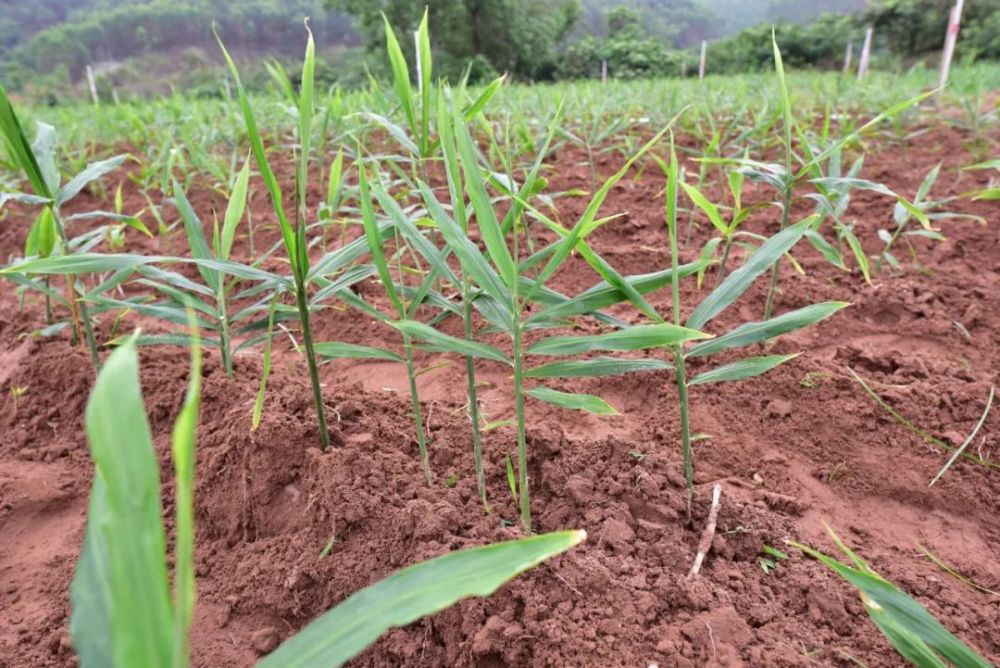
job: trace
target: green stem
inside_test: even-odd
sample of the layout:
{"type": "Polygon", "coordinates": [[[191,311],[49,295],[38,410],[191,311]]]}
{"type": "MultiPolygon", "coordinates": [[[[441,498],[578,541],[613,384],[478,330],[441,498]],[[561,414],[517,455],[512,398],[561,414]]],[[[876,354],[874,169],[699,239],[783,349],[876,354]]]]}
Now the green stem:
{"type": "Polygon", "coordinates": [[[675,346],[674,355],[678,396],[683,466],[687,495],[687,501],[688,517],[690,515],[693,493],[693,453],[691,445],[689,418],[689,405],[685,361],[682,346],[675,346]]]}
{"type": "Polygon", "coordinates": [[[301,324],[304,344],[319,426],[322,450],[327,450],[331,444],[325,415],[325,410],[313,342],[310,320],[310,314],[307,301],[305,284],[303,277],[296,275],[296,293],[297,303],[301,324]]]}
{"type": "MultiPolygon", "coordinates": [[[[473,450],[477,487],[484,508],[489,511],[484,471],[479,411],[474,358],[466,355],[467,393],[469,405],[469,416],[472,427],[473,450]]],[[[472,328],[472,305],[468,295],[468,285],[466,284],[463,291],[463,313],[464,335],[467,341],[473,341],[472,328]]]]}
{"type": "Polygon", "coordinates": [[[717,285],[724,280],[726,273],[726,267],[727,263],[733,243],[734,237],[730,236],[726,240],[718,271],[716,275],[715,285],[717,285]]]}
{"type": "Polygon", "coordinates": [[[519,316],[514,316],[518,319],[514,323],[513,341],[514,387],[516,410],[518,458],[518,486],[520,510],[522,525],[525,533],[530,533],[532,526],[528,473],[526,434],[525,400],[523,384],[523,365],[522,332],[519,316]]]}
{"type": "Polygon", "coordinates": [[[228,319],[225,292],[225,285],[224,278],[220,273],[219,277],[220,285],[216,299],[219,311],[220,331],[220,342],[221,354],[225,371],[228,377],[233,377],[234,373],[231,345],[231,339],[230,324],[228,319]]]}
{"type": "MultiPolygon", "coordinates": [[[[51,299],[48,293],[46,292],[44,300],[45,306],[45,321],[46,325],[51,325],[53,320],[53,316],[51,303],[51,299]]],[[[46,288],[51,288],[51,278],[47,274],[44,279],[46,288]]]]}
{"type": "MultiPolygon", "coordinates": [[[[770,283],[765,306],[764,316],[764,320],[770,319],[772,313],[778,282],[782,257],[778,257],[771,269],[770,283]]],[[[784,188],[782,212],[780,224],[780,229],[784,230],[788,224],[790,207],[792,198],[792,190],[791,183],[784,188]]]]}
{"type": "Polygon", "coordinates": [[[96,341],[92,325],[87,307],[83,299],[79,298],[77,302],[86,340],[91,358],[95,368],[99,370],[101,365],[98,353],[96,341]]]}
{"type": "Polygon", "coordinates": [[[406,367],[413,410],[415,428],[423,471],[426,483],[430,486],[433,482],[425,433],[423,422],[421,405],[416,382],[412,343],[410,337],[404,333],[403,337],[406,367]]]}
{"type": "MultiPolygon", "coordinates": [[[[689,420],[689,407],[683,342],[672,347],[678,396],[683,466],[687,495],[687,512],[690,519],[693,494],[693,455],[691,447],[689,420]]],[[[667,197],[667,222],[670,246],[672,277],[672,307],[673,323],[678,327],[681,322],[681,311],[679,281],[679,256],[677,236],[677,192],[678,168],[673,146],[671,144],[671,166],[668,174],[667,197]]]]}
{"type": "MultiPolygon", "coordinates": [[[[100,370],[100,360],[92,325],[85,302],[76,290],[76,276],[70,273],[66,278],[68,294],[67,298],[71,300],[71,311],[74,311],[74,331],[73,344],[78,341],[78,329],[81,321],[89,351],[95,370],[100,370]]],[[[52,205],[50,209],[60,241],[64,249],[69,247],[69,243],[63,222],[56,208],[52,205]]]]}

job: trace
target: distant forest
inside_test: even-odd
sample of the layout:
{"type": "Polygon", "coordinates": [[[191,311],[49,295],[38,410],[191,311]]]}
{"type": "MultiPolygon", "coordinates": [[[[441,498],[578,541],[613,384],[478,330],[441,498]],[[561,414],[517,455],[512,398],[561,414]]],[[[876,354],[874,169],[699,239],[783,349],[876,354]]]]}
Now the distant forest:
{"type": "MultiPolygon", "coordinates": [[[[874,25],[882,66],[899,66],[929,56],[939,49],[952,0],[519,0],[428,0],[437,73],[456,78],[468,70],[476,80],[504,72],[519,80],[543,80],[597,76],[605,60],[613,77],[675,76],[689,71],[700,40],[713,40],[711,72],[746,71],[770,67],[769,33],[774,24],[789,65],[815,67],[835,67],[849,41],[858,42],[866,24],[874,25]]],[[[319,73],[324,83],[363,85],[370,72],[379,77],[385,70],[381,11],[388,15],[405,50],[413,47],[409,36],[422,14],[424,3],[409,0],[59,0],[34,0],[9,3],[0,16],[0,78],[8,88],[66,93],[80,82],[87,64],[95,64],[105,83],[141,94],[169,85],[195,91],[200,85],[211,95],[218,86],[218,53],[212,32],[213,23],[236,56],[259,64],[266,56],[288,61],[299,56],[304,42],[303,19],[308,17],[326,67],[319,73]]],[[[967,4],[958,56],[966,58],[1000,58],[1000,0],[978,0],[967,4]]]]}

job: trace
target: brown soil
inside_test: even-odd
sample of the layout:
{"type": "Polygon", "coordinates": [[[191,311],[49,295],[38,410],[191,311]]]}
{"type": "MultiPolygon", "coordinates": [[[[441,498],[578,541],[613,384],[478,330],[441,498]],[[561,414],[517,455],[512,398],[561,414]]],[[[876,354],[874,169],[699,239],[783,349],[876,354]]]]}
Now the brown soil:
{"type": "MultiPolygon", "coordinates": [[[[854,305],[814,328],[778,340],[773,351],[805,353],[769,375],[746,382],[693,388],[693,430],[711,437],[697,443],[694,521],[686,521],[674,386],[669,373],[552,384],[602,395],[622,413],[606,419],[531,404],[529,433],[534,511],[539,531],[583,527],[590,538],[577,549],[517,579],[487,600],[474,600],[385,636],[356,660],[355,665],[793,666],[812,665],[901,665],[847,584],[782,542],[788,537],[831,551],[822,523],[827,522],[877,570],[920,599],[942,622],[994,662],[1000,661],[1000,598],[974,589],[941,571],[916,551],[921,543],[964,575],[993,590],[1000,589],[1000,482],[995,471],[961,461],[932,489],[927,484],[946,458],[894,421],[846,375],[848,366],[873,382],[897,409],[940,438],[960,443],[978,419],[1000,360],[1000,243],[996,205],[961,200],[952,207],[988,218],[987,227],[968,221],[942,222],[947,242],[917,242],[922,271],[907,258],[905,270],[874,275],[872,284],[831,267],[804,244],[796,251],[806,273],[784,272],[778,312],[823,299],[849,300],[854,305]],[[719,529],[700,577],[687,580],[715,481],[724,485],[719,529]],[[767,575],[758,562],[768,544],[792,555],[767,575]]],[[[250,433],[250,411],[260,372],[259,349],[237,357],[235,380],[226,377],[214,352],[207,359],[198,449],[198,606],[193,634],[195,666],[245,666],[344,597],[407,564],[454,549],[519,536],[516,510],[505,482],[503,456],[515,449],[510,429],[492,431],[485,444],[492,514],[484,514],[475,493],[460,360],[427,354],[418,361],[425,367],[448,363],[419,377],[437,483],[429,489],[421,479],[403,371],[390,364],[341,361],[322,367],[336,448],[321,453],[303,362],[280,341],[262,427],[250,433]]],[[[81,420],[93,374],[86,355],[63,339],[23,336],[41,323],[41,306],[30,297],[22,310],[9,284],[0,294],[0,534],[0,666],[62,666],[75,664],[67,630],[69,586],[82,537],[91,470],[81,420]],[[15,403],[12,388],[26,388],[15,403]]],[[[650,169],[616,188],[604,210],[629,213],[596,233],[593,245],[623,273],[649,272],[667,264],[661,179],[650,169]]],[[[935,129],[908,146],[888,146],[867,159],[864,175],[911,194],[931,165],[945,161],[934,196],[956,195],[985,183],[986,175],[957,169],[971,161],[956,130],[935,129]]],[[[165,513],[173,511],[168,439],[185,388],[186,352],[152,347],[141,354],[144,395],[163,468],[165,513]]],[[[398,346],[391,329],[332,308],[317,317],[318,339],[398,346]]],[[[849,215],[870,253],[881,247],[875,230],[891,223],[891,201],[856,193],[849,215]]],[[[510,416],[509,378],[499,366],[482,370],[484,412],[490,421],[510,416]]],[[[762,315],[763,281],[710,328],[716,332],[762,315]]],[[[587,186],[589,174],[568,151],[551,172],[553,191],[587,186]]],[[[23,242],[28,218],[11,214],[0,229],[0,258],[14,255],[23,242]]],[[[555,287],[572,293],[598,281],[585,265],[576,262],[558,275],[555,287]]],[[[1000,413],[992,413],[973,449],[998,460],[1000,413]]],[[[164,241],[132,240],[139,251],[177,250],[180,236],[164,241]]],[[[191,199],[207,221],[218,204],[207,191],[191,199]]],[[[765,212],[750,225],[756,232],[774,232],[777,214],[765,212]]],[[[703,220],[684,256],[692,259],[710,232],[703,220]]],[[[560,216],[571,221],[586,202],[559,199],[560,216]]],[[[262,192],[252,204],[256,220],[269,220],[262,192]]],[[[699,297],[691,282],[682,293],[690,309],[699,297]]],[[[670,294],[661,291],[652,301],[666,312],[670,294]]],[[[610,174],[619,159],[610,157],[600,170],[610,174]]],[[[360,288],[376,302],[377,285],[360,288]]]]}

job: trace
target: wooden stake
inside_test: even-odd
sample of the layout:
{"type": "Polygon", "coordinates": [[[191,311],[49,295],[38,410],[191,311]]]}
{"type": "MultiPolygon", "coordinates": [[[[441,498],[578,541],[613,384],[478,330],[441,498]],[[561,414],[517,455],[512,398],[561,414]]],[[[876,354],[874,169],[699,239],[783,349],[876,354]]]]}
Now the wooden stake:
{"type": "Polygon", "coordinates": [[[849,41],[846,48],[843,69],[843,73],[848,73],[851,68],[853,52],[853,41],[849,41]]]}
{"type": "Polygon", "coordinates": [[[712,495],[712,499],[707,522],[698,546],[698,551],[688,576],[689,579],[698,575],[707,554],[711,547],[715,535],[720,504],[721,498],[721,485],[717,483],[713,486],[712,495]]]}
{"type": "Polygon", "coordinates": [[[422,67],[419,31],[414,31],[413,35],[415,51],[416,77],[418,85],[418,92],[422,97],[423,91],[422,67]]]}
{"type": "Polygon", "coordinates": [[[700,58],[699,65],[699,80],[703,80],[705,75],[706,66],[707,46],[707,41],[703,40],[701,44],[700,58]]]}
{"type": "Polygon", "coordinates": [[[608,65],[606,60],[602,60],[601,67],[601,79],[602,83],[606,83],[608,75],[608,65]]]}
{"type": "Polygon", "coordinates": [[[873,27],[869,25],[866,31],[859,62],[857,78],[860,81],[867,75],[869,66],[872,39],[873,37],[873,27]]]}
{"type": "Polygon", "coordinates": [[[951,63],[960,28],[961,16],[963,10],[964,0],[957,0],[951,11],[949,23],[946,34],[942,57],[940,73],[939,88],[942,89],[946,86],[949,76],[951,63]]]}
{"type": "Polygon", "coordinates": [[[98,105],[99,103],[99,99],[96,84],[96,79],[94,69],[92,65],[88,64],[86,67],[86,73],[93,104],[98,105]]]}

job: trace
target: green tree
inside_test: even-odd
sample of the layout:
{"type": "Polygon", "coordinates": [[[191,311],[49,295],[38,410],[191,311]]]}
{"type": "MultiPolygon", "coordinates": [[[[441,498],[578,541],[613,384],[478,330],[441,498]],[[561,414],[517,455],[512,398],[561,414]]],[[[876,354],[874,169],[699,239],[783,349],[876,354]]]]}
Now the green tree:
{"type": "MultiPolygon", "coordinates": [[[[499,70],[526,79],[548,79],[554,76],[557,63],[557,49],[580,16],[581,8],[579,0],[427,0],[436,71],[452,78],[458,77],[471,62],[477,71],[499,70]]],[[[384,24],[381,17],[384,13],[397,32],[397,38],[408,57],[412,57],[413,41],[411,36],[423,14],[424,3],[407,0],[327,0],[329,6],[346,12],[355,18],[355,25],[370,54],[382,57],[384,50],[384,24]]]]}

